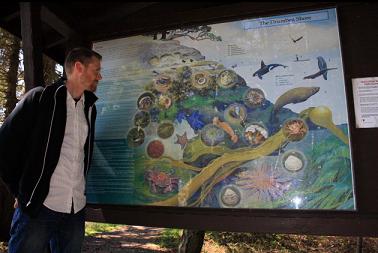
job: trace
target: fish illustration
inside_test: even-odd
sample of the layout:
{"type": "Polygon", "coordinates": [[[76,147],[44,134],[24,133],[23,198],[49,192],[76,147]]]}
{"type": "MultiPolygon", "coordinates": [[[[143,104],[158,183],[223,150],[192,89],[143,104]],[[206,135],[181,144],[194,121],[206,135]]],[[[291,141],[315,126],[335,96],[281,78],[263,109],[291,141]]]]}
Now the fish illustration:
{"type": "Polygon", "coordinates": [[[323,57],[319,56],[317,57],[319,70],[317,73],[310,75],[304,77],[303,79],[314,79],[322,75],[323,75],[324,80],[327,80],[327,73],[329,70],[333,70],[338,68],[327,68],[327,66],[326,62],[323,57]]]}
{"type": "Polygon", "coordinates": [[[284,106],[292,103],[294,104],[306,101],[308,98],[317,93],[320,89],[319,87],[298,87],[289,90],[282,94],[276,101],[274,105],[273,111],[272,111],[274,115],[284,106]]]}
{"type": "Polygon", "coordinates": [[[261,68],[254,73],[253,76],[255,76],[257,75],[259,79],[262,79],[262,76],[267,73],[271,70],[275,68],[280,66],[286,68],[287,66],[280,64],[271,64],[265,65],[265,64],[262,59],[261,64],[261,68]]]}

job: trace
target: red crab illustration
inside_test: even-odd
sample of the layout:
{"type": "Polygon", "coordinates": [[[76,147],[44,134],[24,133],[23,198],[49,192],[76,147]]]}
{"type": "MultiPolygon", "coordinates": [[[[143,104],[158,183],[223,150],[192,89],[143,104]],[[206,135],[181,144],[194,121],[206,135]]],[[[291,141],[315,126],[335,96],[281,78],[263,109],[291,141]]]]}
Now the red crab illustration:
{"type": "Polygon", "coordinates": [[[145,176],[145,180],[148,181],[150,188],[151,192],[162,194],[177,191],[178,189],[179,178],[171,175],[165,172],[157,170],[158,169],[150,169],[146,171],[145,176]]]}

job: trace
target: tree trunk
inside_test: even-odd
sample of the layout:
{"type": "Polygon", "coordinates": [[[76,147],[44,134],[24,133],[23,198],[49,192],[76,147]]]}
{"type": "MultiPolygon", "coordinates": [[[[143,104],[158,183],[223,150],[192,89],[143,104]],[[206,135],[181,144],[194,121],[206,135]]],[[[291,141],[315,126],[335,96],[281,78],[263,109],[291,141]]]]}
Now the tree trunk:
{"type": "Polygon", "coordinates": [[[204,239],[205,231],[193,230],[183,230],[183,233],[181,237],[178,249],[178,253],[200,253],[203,245],[204,239]]]}
{"type": "Polygon", "coordinates": [[[50,58],[44,55],[43,58],[43,64],[44,72],[43,70],[44,79],[44,83],[47,85],[54,83],[59,77],[55,69],[56,69],[56,62],[50,58]]]}
{"type": "Polygon", "coordinates": [[[19,39],[14,36],[11,36],[11,43],[9,48],[10,52],[9,53],[9,69],[6,75],[7,83],[8,85],[6,94],[5,113],[5,117],[7,117],[12,111],[16,105],[18,101],[16,96],[16,92],[18,79],[18,68],[20,60],[19,59],[20,47],[20,43],[19,39]]]}
{"type": "Polygon", "coordinates": [[[14,210],[13,208],[14,200],[13,196],[11,194],[3,181],[0,178],[0,241],[8,241],[9,239],[9,234],[11,222],[14,210]]]}
{"type": "MultiPolygon", "coordinates": [[[[19,54],[20,50],[20,40],[14,36],[10,36],[10,42],[9,47],[4,50],[9,50],[7,54],[8,56],[7,63],[9,68],[6,74],[7,89],[6,93],[5,114],[6,118],[12,111],[16,105],[18,101],[16,95],[16,91],[18,79],[19,54]]],[[[0,179],[0,240],[9,240],[9,231],[14,210],[13,206],[14,202],[14,198],[8,190],[4,182],[0,179]]]]}

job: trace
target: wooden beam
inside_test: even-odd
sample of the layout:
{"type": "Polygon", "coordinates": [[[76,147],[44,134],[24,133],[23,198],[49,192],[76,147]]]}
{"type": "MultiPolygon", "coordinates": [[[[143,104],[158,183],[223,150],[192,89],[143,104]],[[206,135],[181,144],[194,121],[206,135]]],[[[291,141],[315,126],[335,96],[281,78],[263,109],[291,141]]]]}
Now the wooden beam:
{"type": "Polygon", "coordinates": [[[68,38],[62,38],[64,39],[57,40],[51,43],[47,44],[45,48],[48,49],[52,48],[58,45],[66,43],[68,40],[68,38]]]}
{"type": "Polygon", "coordinates": [[[197,208],[175,207],[143,206],[101,205],[88,204],[86,208],[86,220],[88,221],[121,224],[188,229],[214,231],[246,232],[267,233],[320,235],[335,236],[351,236],[378,237],[378,213],[362,214],[353,211],[329,210],[309,210],[259,209],[197,208]]]}
{"type": "Polygon", "coordinates": [[[67,38],[74,37],[80,37],[78,33],[68,25],[62,20],[54,13],[44,6],[41,6],[41,20],[59,33],[63,36],[67,38]]]}
{"type": "Polygon", "coordinates": [[[301,11],[317,8],[324,8],[333,7],[337,4],[330,2],[285,2],[284,4],[280,2],[246,2],[226,4],[218,3],[213,6],[209,5],[202,8],[198,5],[188,3],[184,5],[181,4],[173,5],[167,2],[155,5],[153,8],[146,8],[142,10],[142,13],[138,12],[130,14],[121,19],[115,19],[111,22],[108,22],[87,27],[88,39],[92,41],[98,41],[124,37],[159,31],[188,27],[195,25],[200,25],[239,20],[250,18],[255,18],[265,16],[286,14],[290,12],[301,11]]]}
{"type": "MultiPolygon", "coordinates": [[[[76,30],[72,28],[72,22],[68,22],[65,18],[59,18],[63,15],[57,9],[53,7],[41,6],[41,19],[44,23],[48,25],[64,37],[64,38],[48,45],[47,46],[47,50],[60,45],[64,43],[65,49],[64,56],[70,49],[75,47],[82,46],[90,48],[91,43],[87,41],[85,37],[77,32],[76,30]]],[[[64,59],[61,59],[56,61],[63,65],[64,59]]]]}
{"type": "Polygon", "coordinates": [[[17,18],[19,18],[20,14],[20,13],[21,12],[18,11],[14,12],[4,17],[3,16],[3,21],[8,22],[9,22],[17,18]]]}
{"type": "Polygon", "coordinates": [[[42,37],[41,30],[40,9],[40,5],[36,3],[26,2],[21,2],[20,5],[21,27],[22,43],[24,59],[24,73],[25,87],[26,91],[27,91],[34,87],[44,85],[43,72],[42,47],[42,42],[41,44],[42,37]]]}
{"type": "Polygon", "coordinates": [[[127,2],[123,3],[118,3],[111,6],[104,4],[104,12],[99,15],[92,15],[86,19],[86,22],[81,23],[80,26],[84,31],[88,27],[92,27],[95,25],[107,23],[111,22],[113,20],[120,20],[124,18],[129,15],[136,13],[142,13],[144,8],[150,7],[159,2],[127,2]]]}

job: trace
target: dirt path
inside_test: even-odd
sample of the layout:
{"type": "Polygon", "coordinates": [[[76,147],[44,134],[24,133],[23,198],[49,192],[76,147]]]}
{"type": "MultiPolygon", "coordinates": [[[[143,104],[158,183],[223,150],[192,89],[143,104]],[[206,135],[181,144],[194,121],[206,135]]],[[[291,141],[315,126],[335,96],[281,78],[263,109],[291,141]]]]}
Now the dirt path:
{"type": "Polygon", "coordinates": [[[164,252],[176,252],[176,250],[168,249],[161,248],[156,242],[158,240],[160,233],[164,230],[161,228],[157,228],[138,226],[123,226],[117,229],[117,231],[101,233],[90,237],[85,237],[82,253],[103,253],[136,252],[141,253],[164,252]]]}

